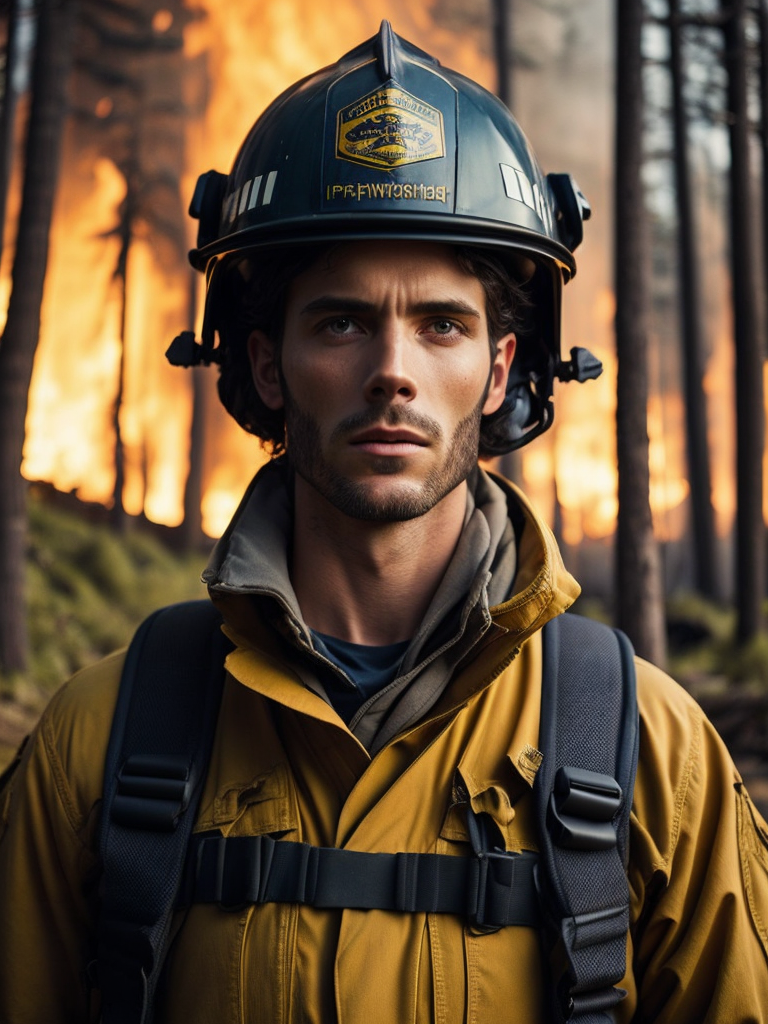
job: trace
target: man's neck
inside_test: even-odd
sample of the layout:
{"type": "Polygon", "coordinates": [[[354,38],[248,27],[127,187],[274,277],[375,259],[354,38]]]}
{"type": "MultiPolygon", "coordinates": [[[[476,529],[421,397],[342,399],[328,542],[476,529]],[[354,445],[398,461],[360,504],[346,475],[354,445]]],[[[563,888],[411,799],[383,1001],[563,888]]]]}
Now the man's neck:
{"type": "Polygon", "coordinates": [[[446,570],[462,532],[466,509],[466,482],[459,485],[426,514],[407,521],[383,523],[354,519],[340,512],[307,483],[296,476],[294,539],[291,578],[304,621],[314,630],[357,644],[382,645],[410,639],[418,628],[446,570]]]}

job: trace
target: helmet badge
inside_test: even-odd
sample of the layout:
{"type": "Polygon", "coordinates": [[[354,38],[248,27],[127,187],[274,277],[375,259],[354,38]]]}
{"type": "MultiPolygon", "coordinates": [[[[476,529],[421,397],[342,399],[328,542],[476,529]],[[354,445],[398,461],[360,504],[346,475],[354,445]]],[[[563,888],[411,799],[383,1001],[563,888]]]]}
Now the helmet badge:
{"type": "Polygon", "coordinates": [[[338,111],[337,119],[336,150],[337,158],[385,170],[445,156],[445,143],[442,113],[437,109],[391,82],[371,92],[338,111]]]}

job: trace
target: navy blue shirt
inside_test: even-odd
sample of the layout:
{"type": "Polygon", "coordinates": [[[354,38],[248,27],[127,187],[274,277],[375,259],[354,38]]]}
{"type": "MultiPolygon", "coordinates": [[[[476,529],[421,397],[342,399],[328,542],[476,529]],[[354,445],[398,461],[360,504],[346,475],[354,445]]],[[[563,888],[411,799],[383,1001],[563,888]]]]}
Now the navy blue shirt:
{"type": "Polygon", "coordinates": [[[409,645],[409,640],[382,646],[361,645],[341,640],[312,630],[313,643],[318,651],[343,670],[355,685],[351,687],[331,672],[323,681],[328,697],[336,711],[345,722],[349,723],[359,709],[369,699],[395,679],[401,662],[409,645]]]}

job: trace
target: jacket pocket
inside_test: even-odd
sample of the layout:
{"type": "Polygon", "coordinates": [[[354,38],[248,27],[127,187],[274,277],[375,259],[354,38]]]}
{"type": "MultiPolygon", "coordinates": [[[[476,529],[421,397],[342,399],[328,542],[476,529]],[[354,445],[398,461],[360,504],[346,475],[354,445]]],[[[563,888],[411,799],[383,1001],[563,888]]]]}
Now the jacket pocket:
{"type": "Polygon", "coordinates": [[[298,830],[298,816],[287,770],[285,764],[279,763],[248,781],[231,785],[225,785],[210,805],[201,812],[195,827],[196,832],[219,830],[225,836],[240,836],[290,832],[298,830]]]}
{"type": "MultiPolygon", "coordinates": [[[[538,930],[528,927],[509,925],[489,934],[472,927],[469,921],[449,915],[429,914],[429,928],[434,1016],[435,1024],[480,1024],[493,1020],[512,1020],[535,1024],[546,1019],[542,998],[543,982],[541,949],[538,930]]],[[[509,764],[509,778],[493,779],[477,776],[463,766],[456,772],[451,803],[441,829],[436,852],[471,857],[472,851],[467,824],[468,805],[476,815],[487,815],[495,827],[494,844],[503,845],[508,852],[537,849],[529,818],[531,800],[523,798],[531,791],[509,764]]]]}
{"type": "MultiPolygon", "coordinates": [[[[454,781],[452,799],[440,832],[440,839],[453,843],[470,843],[467,823],[467,804],[476,815],[485,814],[490,818],[496,827],[507,851],[538,850],[535,834],[529,822],[532,801],[524,798],[530,794],[530,790],[509,765],[509,778],[502,780],[480,778],[464,767],[457,770],[454,781]]],[[[455,852],[450,847],[444,852],[455,852]]]]}
{"type": "MultiPolygon", "coordinates": [[[[229,1024],[270,1024],[289,1021],[290,986],[293,973],[293,950],[297,909],[294,905],[275,903],[224,908],[212,903],[194,904],[174,920],[174,940],[166,971],[168,998],[168,1024],[185,1024],[189,1021],[225,1021],[229,1024]]],[[[282,761],[244,782],[224,781],[202,810],[195,825],[195,832],[217,832],[226,837],[270,835],[275,837],[298,832],[298,819],[292,784],[282,761]]]]}

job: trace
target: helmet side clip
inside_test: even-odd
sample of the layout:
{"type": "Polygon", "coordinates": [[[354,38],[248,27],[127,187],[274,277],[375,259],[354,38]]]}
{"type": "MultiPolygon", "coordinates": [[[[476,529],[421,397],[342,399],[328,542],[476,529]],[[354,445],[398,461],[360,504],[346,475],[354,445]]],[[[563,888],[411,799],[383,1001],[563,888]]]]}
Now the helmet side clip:
{"type": "Polygon", "coordinates": [[[197,249],[193,249],[189,254],[189,261],[195,269],[201,271],[205,270],[206,260],[198,260],[198,251],[218,238],[224,197],[228,180],[228,176],[213,169],[199,176],[189,207],[189,216],[198,221],[197,249]]]}
{"type": "Polygon", "coordinates": [[[591,218],[591,205],[572,176],[564,173],[550,173],[546,176],[555,199],[557,231],[562,242],[572,253],[583,240],[583,223],[591,218]]]}
{"type": "Polygon", "coordinates": [[[585,348],[573,347],[570,351],[570,361],[561,360],[558,364],[554,375],[563,382],[574,381],[581,383],[591,379],[595,379],[602,374],[603,367],[601,361],[585,348]]]}

